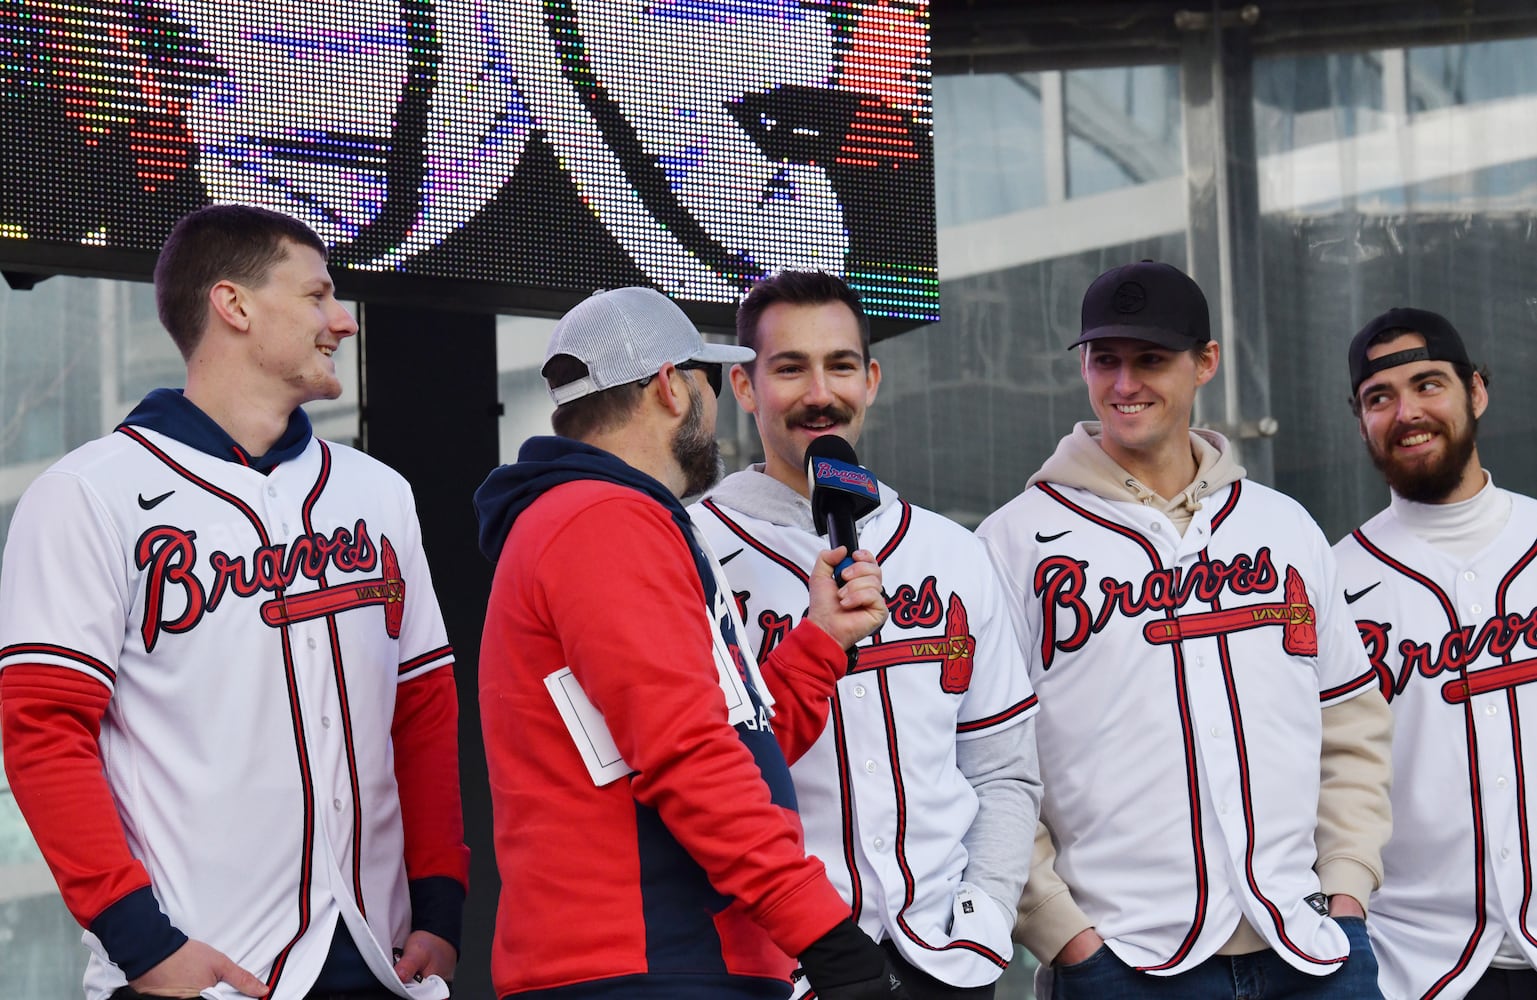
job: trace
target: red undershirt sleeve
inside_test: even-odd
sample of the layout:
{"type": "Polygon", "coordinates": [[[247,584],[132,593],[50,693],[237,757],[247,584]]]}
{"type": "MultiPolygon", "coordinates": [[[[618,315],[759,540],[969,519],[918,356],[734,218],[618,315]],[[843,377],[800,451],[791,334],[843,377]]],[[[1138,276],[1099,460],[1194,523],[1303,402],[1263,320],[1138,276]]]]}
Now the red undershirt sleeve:
{"type": "Polygon", "coordinates": [[[445,665],[399,685],[391,733],[404,836],[405,864],[410,887],[413,930],[427,930],[459,947],[469,864],[469,849],[465,844],[459,776],[457,734],[458,704],[452,665],[445,665]]]}
{"type": "Polygon", "coordinates": [[[110,701],[110,692],[101,683],[72,669],[49,665],[13,664],[0,673],[0,728],[6,773],[15,799],[59,887],[64,903],[78,922],[98,936],[109,955],[130,980],[140,976],[184,944],[187,937],[170,924],[153,897],[147,870],[131,853],[103,768],[99,742],[101,722],[110,701]]]}

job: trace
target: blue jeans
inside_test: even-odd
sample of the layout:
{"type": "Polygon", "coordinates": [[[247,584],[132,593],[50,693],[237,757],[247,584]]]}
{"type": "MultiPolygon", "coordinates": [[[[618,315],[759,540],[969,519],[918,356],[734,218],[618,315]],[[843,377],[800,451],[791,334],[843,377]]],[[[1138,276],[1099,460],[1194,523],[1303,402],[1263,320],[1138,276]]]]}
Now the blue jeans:
{"type": "Polygon", "coordinates": [[[1051,1000],[1304,1000],[1382,1000],[1377,984],[1378,967],[1367,936],[1365,921],[1354,916],[1337,919],[1350,941],[1349,958],[1331,974],[1319,978],[1294,969],[1271,950],[1236,956],[1214,956],[1192,969],[1174,976],[1152,976],[1126,966],[1105,945],[1082,962],[1053,969],[1051,1000]]]}

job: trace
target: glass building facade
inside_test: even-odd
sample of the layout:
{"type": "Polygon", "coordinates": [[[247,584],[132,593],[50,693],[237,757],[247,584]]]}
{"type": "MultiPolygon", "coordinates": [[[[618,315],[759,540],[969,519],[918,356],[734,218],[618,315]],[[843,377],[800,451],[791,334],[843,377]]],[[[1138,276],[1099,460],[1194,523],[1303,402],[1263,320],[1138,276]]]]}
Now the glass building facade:
{"type": "MultiPolygon", "coordinates": [[[[1230,435],[1251,475],[1301,500],[1333,540],[1385,505],[1388,493],[1367,460],[1347,404],[1346,343],[1366,319],[1394,305],[1441,311],[1461,330],[1473,357],[1493,371],[1479,449],[1497,484],[1537,494],[1537,461],[1530,455],[1537,405],[1523,390],[1537,372],[1537,33],[1475,41],[1461,21],[1431,23],[1399,48],[1340,43],[1246,45],[1242,20],[1173,48],[1135,52],[1120,65],[1092,64],[1080,48],[1039,46],[1014,69],[1005,57],[939,66],[933,92],[942,320],[876,344],[885,379],[859,449],[863,461],[912,500],[971,526],[1016,494],[1077,420],[1091,419],[1072,342],[1083,289],[1107,267],[1147,257],[1189,269],[1208,292],[1225,368],[1198,402],[1197,420],[1230,435]]],[[[149,286],[55,277],[25,291],[0,286],[0,538],[17,498],[32,478],[66,450],[109,430],[152,386],[181,384],[181,361],[158,324],[149,286]]],[[[84,949],[5,785],[0,781],[0,944],[6,996],[77,996],[84,949]]],[[[504,461],[527,435],[546,431],[550,405],[537,372],[550,321],[503,317],[498,335],[504,461]]],[[[344,442],[359,437],[358,367],[342,399],[312,412],[320,434],[344,442]]],[[[751,423],[724,406],[720,433],[733,466],[759,458],[751,423]]],[[[1019,963],[999,993],[1006,1000],[1030,996],[1028,963],[1019,963]]],[[[483,981],[484,956],[466,952],[461,982],[483,981]]]]}

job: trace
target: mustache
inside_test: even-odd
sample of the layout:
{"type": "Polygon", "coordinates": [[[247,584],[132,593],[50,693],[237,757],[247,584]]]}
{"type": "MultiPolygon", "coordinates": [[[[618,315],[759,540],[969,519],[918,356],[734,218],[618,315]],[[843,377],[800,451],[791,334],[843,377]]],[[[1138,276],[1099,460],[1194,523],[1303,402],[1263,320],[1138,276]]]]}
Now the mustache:
{"type": "Polygon", "coordinates": [[[852,420],[853,414],[851,409],[837,404],[817,407],[807,407],[794,410],[787,414],[785,418],[786,424],[793,427],[816,420],[825,418],[835,423],[847,423],[852,420]]]}

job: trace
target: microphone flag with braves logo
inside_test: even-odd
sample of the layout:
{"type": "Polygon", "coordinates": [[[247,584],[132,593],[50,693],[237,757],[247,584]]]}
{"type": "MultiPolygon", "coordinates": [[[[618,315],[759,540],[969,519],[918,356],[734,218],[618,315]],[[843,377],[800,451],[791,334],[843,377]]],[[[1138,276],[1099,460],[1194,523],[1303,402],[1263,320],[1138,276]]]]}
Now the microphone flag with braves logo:
{"type": "Polygon", "coordinates": [[[835,570],[836,581],[842,586],[844,572],[853,565],[852,554],[858,547],[856,520],[878,508],[880,502],[878,484],[873,474],[859,465],[852,445],[837,435],[824,435],[813,440],[807,448],[804,463],[807,473],[814,525],[819,534],[829,537],[829,548],[847,546],[847,553],[835,570]]]}

